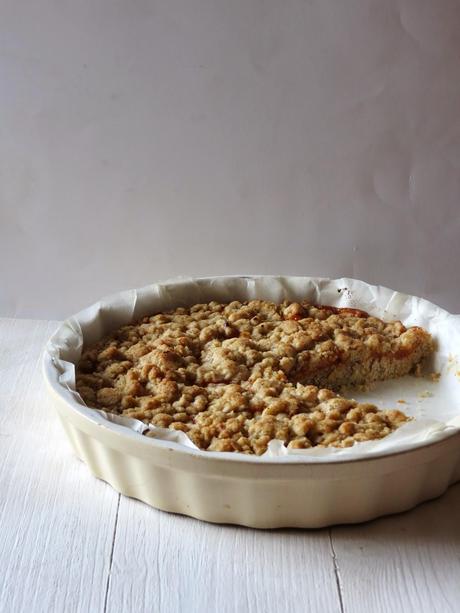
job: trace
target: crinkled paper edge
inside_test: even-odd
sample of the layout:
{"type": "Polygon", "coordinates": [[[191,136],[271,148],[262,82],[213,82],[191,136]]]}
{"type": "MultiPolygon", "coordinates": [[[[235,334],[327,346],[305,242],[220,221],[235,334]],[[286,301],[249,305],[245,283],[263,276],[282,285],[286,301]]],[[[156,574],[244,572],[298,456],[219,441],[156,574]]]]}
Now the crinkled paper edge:
{"type": "MultiPolygon", "coordinates": [[[[129,290],[104,298],[65,321],[48,342],[45,350],[55,367],[61,395],[72,405],[94,421],[96,417],[108,424],[113,423],[141,434],[151,430],[150,440],[162,440],[195,450],[208,456],[233,457],[241,454],[200,451],[183,432],[149,426],[136,419],[118,416],[87,407],[75,388],[75,367],[80,357],[83,345],[90,345],[121,325],[132,322],[152,313],[211,300],[221,301],[263,299],[279,302],[285,299],[302,300],[342,307],[360,308],[382,319],[399,319],[406,325],[421,325],[432,333],[438,344],[432,367],[437,370],[445,368],[447,360],[458,359],[457,352],[460,347],[460,316],[451,314],[424,299],[406,295],[381,286],[373,286],[361,281],[345,278],[332,280],[320,278],[300,277],[235,276],[198,279],[185,278],[157,283],[135,290],[129,290]]],[[[281,441],[271,441],[267,452],[257,458],[260,462],[277,458],[303,462],[353,460],[401,452],[444,439],[460,429],[460,390],[449,384],[449,393],[444,391],[449,408],[446,419],[440,420],[428,413],[426,418],[412,420],[383,439],[358,443],[349,448],[315,448],[304,450],[288,450],[281,441]]]]}

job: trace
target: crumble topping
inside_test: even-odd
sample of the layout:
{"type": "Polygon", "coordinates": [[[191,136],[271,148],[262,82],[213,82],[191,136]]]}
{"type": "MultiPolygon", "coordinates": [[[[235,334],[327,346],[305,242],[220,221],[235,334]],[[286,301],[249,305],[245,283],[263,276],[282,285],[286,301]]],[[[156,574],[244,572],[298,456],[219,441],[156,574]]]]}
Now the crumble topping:
{"type": "Polygon", "coordinates": [[[418,326],[406,329],[400,321],[385,322],[359,310],[292,302],[274,303],[261,300],[223,304],[212,302],[146,317],[140,322],[122,327],[95,345],[84,350],[77,368],[77,390],[89,406],[141,420],[147,424],[184,431],[200,449],[262,454],[272,439],[282,440],[289,448],[305,449],[314,446],[346,447],[360,441],[382,438],[409,419],[398,410],[379,410],[373,405],[341,397],[334,391],[345,385],[367,385],[372,381],[401,376],[413,370],[423,357],[432,352],[433,344],[429,334],[418,326]]]}

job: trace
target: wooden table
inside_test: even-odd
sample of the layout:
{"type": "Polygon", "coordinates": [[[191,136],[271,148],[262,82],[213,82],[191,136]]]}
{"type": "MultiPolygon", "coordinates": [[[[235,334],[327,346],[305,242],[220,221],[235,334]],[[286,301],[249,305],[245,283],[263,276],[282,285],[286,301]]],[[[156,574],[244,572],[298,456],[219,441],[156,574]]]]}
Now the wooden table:
{"type": "Polygon", "coordinates": [[[361,525],[311,531],[288,530],[260,531],[239,527],[210,525],[185,517],[169,515],[117,494],[109,485],[95,479],[73,455],[48,400],[41,373],[41,349],[58,322],[0,319],[0,613],[35,612],[140,612],[286,612],[439,613],[460,611],[460,485],[453,486],[442,498],[425,504],[410,512],[361,525]]]}

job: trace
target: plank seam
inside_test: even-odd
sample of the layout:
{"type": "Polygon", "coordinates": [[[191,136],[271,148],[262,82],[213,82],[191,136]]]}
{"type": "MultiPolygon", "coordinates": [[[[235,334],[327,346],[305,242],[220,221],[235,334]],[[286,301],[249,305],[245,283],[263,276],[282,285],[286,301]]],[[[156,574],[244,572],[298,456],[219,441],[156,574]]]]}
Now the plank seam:
{"type": "Polygon", "coordinates": [[[112,543],[109,561],[109,566],[104,599],[103,613],[107,613],[108,599],[111,581],[112,568],[114,551],[115,542],[118,523],[119,511],[120,506],[121,494],[118,494],[117,506],[112,539],[112,543]]]}
{"type": "Polygon", "coordinates": [[[336,583],[339,600],[340,609],[341,613],[345,613],[343,598],[343,585],[337,556],[334,548],[332,534],[332,530],[328,529],[330,548],[333,562],[334,572],[336,583]]]}

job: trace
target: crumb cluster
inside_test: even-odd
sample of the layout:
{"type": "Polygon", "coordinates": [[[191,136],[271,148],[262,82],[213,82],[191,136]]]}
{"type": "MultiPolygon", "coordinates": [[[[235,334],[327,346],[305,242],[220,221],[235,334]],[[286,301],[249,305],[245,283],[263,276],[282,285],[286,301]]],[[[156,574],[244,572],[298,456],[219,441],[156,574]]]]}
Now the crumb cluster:
{"type": "Polygon", "coordinates": [[[376,380],[400,376],[409,372],[434,349],[430,335],[419,327],[406,329],[399,321],[385,322],[356,309],[344,309],[293,302],[274,303],[260,300],[224,304],[213,302],[153,315],[131,325],[125,325],[95,345],[84,350],[77,369],[77,390],[89,406],[138,419],[158,427],[183,430],[200,449],[262,454],[272,439],[282,440],[289,448],[304,449],[315,446],[347,447],[359,441],[382,438],[409,419],[402,412],[395,410],[380,411],[373,405],[341,397],[334,391],[345,385],[364,385],[376,380]]]}

